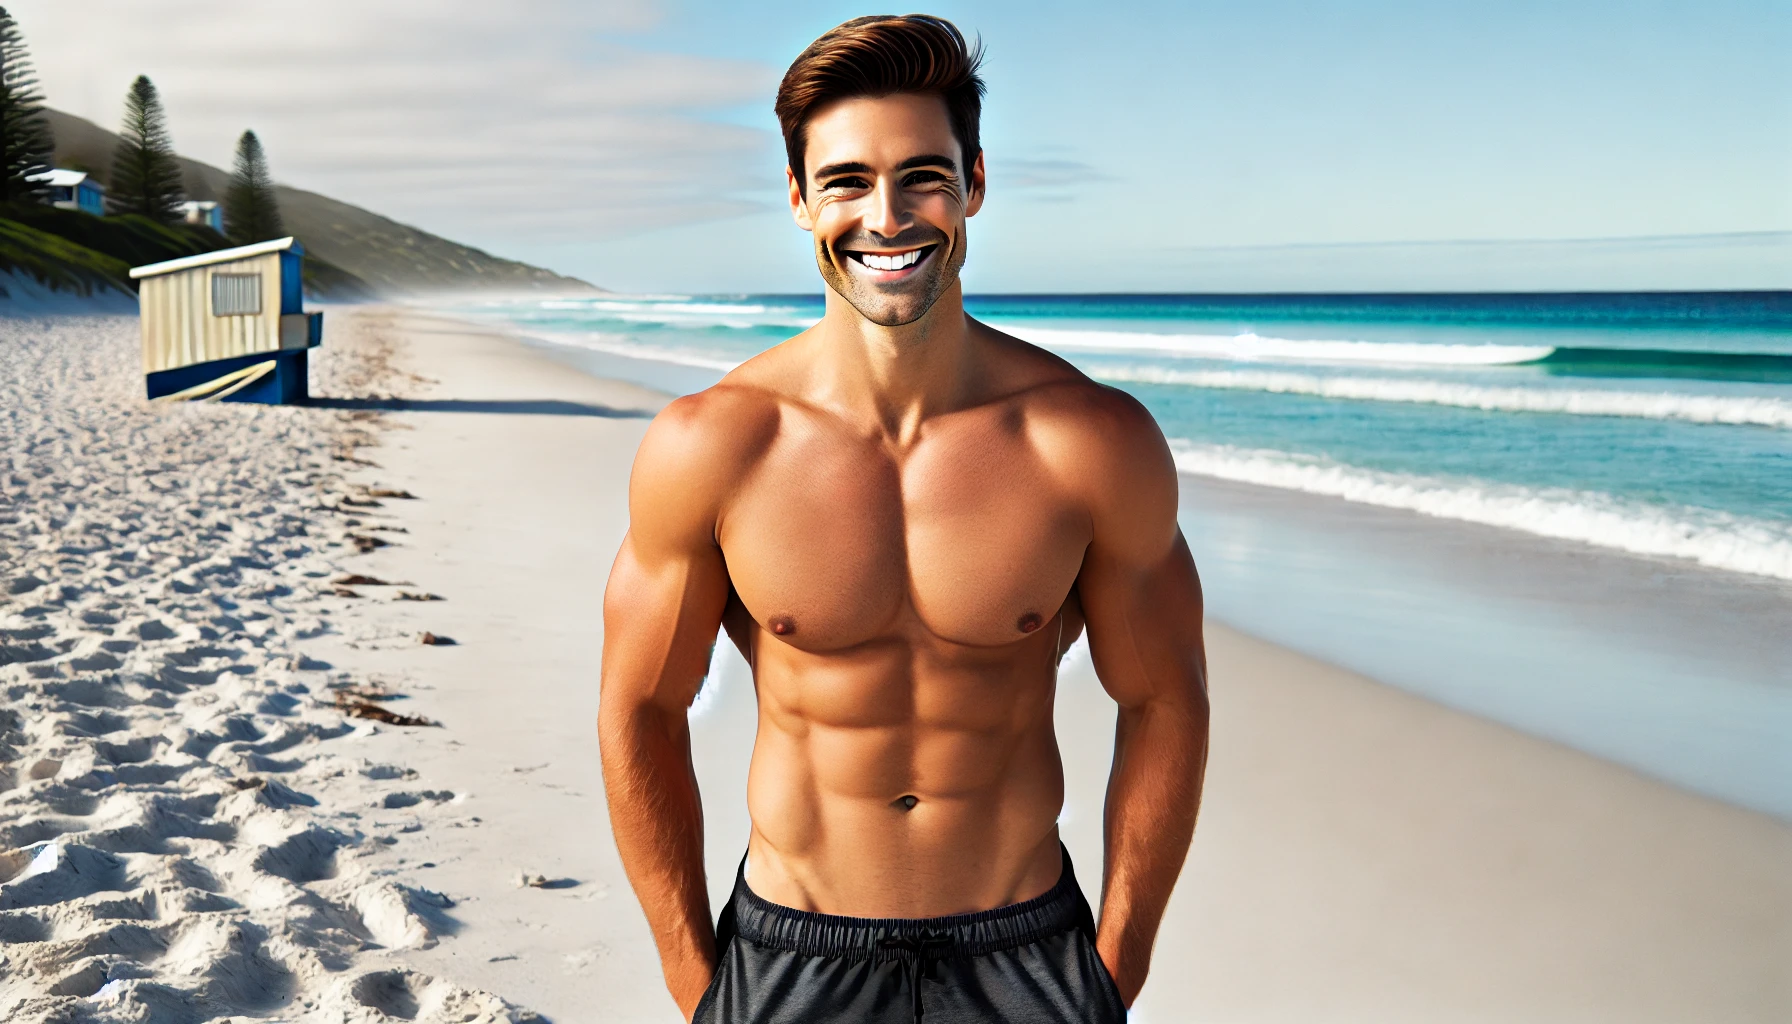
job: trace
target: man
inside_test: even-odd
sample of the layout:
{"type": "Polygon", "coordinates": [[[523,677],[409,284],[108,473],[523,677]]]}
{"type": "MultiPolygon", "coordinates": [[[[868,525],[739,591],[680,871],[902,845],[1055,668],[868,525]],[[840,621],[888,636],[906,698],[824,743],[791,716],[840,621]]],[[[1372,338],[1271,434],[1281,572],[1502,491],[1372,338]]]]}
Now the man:
{"type": "Polygon", "coordinates": [[[1150,416],[1128,395],[1094,384],[1064,361],[969,319],[961,305],[967,222],[985,200],[977,55],[948,21],[912,16],[855,19],[822,36],[791,65],[776,102],[787,145],[789,202],[830,290],[821,323],[739,367],[713,389],[672,402],[647,431],[631,478],[631,525],[607,586],[600,735],[614,837],[659,946],[668,989],[687,1017],[699,1021],[1120,1021],[1144,983],[1154,936],[1192,837],[1205,763],[1208,723],[1199,580],[1176,523],[1177,481],[1168,448],[1150,416]],[[687,717],[721,625],[752,667],[760,709],[749,778],[750,844],[733,896],[712,932],[704,872],[701,804],[691,765],[687,717]],[[1120,709],[1105,819],[1105,866],[1098,930],[1056,834],[1064,783],[1052,720],[1057,662],[1086,627],[1096,672],[1120,709]]]}

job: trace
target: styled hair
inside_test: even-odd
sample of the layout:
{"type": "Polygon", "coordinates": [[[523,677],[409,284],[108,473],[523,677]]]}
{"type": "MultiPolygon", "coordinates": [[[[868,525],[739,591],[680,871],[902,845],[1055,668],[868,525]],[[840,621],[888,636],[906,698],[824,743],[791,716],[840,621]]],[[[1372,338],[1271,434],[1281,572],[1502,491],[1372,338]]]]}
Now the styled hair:
{"type": "Polygon", "coordinates": [[[981,41],[971,46],[953,23],[937,16],[915,15],[874,15],[852,19],[823,34],[797,57],[781,81],[775,105],[792,171],[806,192],[804,159],[809,121],[824,106],[843,99],[909,93],[938,95],[944,101],[966,170],[980,153],[979,118],[985,87],[977,72],[984,56],[981,41]]]}

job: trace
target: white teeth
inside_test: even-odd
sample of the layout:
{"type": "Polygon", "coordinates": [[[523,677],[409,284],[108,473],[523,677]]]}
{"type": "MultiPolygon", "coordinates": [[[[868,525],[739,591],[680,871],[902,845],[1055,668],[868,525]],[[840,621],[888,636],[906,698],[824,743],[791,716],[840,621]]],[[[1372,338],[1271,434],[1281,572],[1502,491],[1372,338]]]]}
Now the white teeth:
{"type": "Polygon", "coordinates": [[[889,271],[903,269],[918,262],[922,251],[918,249],[896,255],[862,254],[861,258],[863,263],[869,268],[889,271]]]}

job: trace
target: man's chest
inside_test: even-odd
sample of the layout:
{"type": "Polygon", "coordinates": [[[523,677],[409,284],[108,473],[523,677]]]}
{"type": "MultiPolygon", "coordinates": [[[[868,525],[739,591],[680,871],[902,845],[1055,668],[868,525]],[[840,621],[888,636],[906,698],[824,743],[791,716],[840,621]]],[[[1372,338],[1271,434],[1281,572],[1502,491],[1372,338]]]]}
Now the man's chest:
{"type": "Polygon", "coordinates": [[[874,446],[825,436],[781,438],[740,487],[724,514],[720,539],[731,579],[744,605],[760,625],[804,650],[837,650],[920,626],[938,638],[966,645],[1003,645],[1044,626],[1058,612],[1077,576],[1090,533],[1087,516],[1021,440],[1001,431],[968,429],[942,435],[897,458],[874,446]]]}

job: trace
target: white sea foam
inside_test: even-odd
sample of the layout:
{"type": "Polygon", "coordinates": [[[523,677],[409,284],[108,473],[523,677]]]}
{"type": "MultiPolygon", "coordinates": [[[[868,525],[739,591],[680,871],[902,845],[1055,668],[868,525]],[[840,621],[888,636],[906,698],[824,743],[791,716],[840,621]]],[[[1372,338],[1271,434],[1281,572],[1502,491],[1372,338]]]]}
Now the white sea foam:
{"type": "Polygon", "coordinates": [[[762,303],[743,303],[676,301],[584,300],[585,308],[603,312],[616,312],[727,315],[760,314],[767,312],[771,308],[762,303]]]}
{"type": "Polygon", "coordinates": [[[547,311],[577,311],[591,313],[603,319],[671,327],[751,329],[761,327],[784,327],[802,329],[814,325],[819,318],[798,308],[758,302],[731,302],[655,299],[595,299],[543,300],[535,304],[535,308],[547,311]]]}
{"type": "Polygon", "coordinates": [[[594,333],[584,334],[542,333],[530,336],[552,343],[631,358],[683,366],[728,372],[740,365],[743,360],[732,360],[716,355],[644,344],[620,339],[610,335],[594,333]]]}
{"type": "Polygon", "coordinates": [[[1355,400],[1428,404],[1504,412],[1531,412],[1686,421],[1696,423],[1792,428],[1792,403],[1782,399],[1621,390],[1496,387],[1424,380],[1321,376],[1273,371],[1194,371],[1148,366],[1094,366],[1090,371],[1093,376],[1107,381],[1169,384],[1208,389],[1243,390],[1355,400]]]}
{"type": "Polygon", "coordinates": [[[1792,526],[1697,509],[1656,507],[1624,502],[1604,494],[1563,489],[1539,489],[1477,481],[1439,478],[1363,469],[1307,455],[1171,441],[1177,469],[1193,474],[1341,498],[1346,500],[1520,531],[1641,554],[1684,558],[1712,568],[1792,580],[1792,526]]]}
{"type": "Polygon", "coordinates": [[[1003,324],[1000,329],[1037,345],[1060,351],[1119,351],[1152,352],[1188,358],[1332,364],[1362,364],[1432,366],[1512,365],[1536,361],[1555,351],[1549,346],[1389,343],[1340,340],[1299,340],[1245,335],[1166,334],[1067,330],[1003,324]]]}

